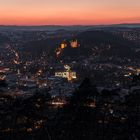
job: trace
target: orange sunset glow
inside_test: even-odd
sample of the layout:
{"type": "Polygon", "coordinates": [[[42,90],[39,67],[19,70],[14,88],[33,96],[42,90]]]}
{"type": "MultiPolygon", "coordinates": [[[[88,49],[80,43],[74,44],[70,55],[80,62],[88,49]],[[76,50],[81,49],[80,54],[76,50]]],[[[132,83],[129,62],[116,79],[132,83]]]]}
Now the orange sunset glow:
{"type": "Polygon", "coordinates": [[[58,25],[71,25],[78,24],[85,25],[106,24],[130,23],[140,23],[140,0],[1,0],[0,3],[0,25],[51,25],[49,24],[58,25]]]}

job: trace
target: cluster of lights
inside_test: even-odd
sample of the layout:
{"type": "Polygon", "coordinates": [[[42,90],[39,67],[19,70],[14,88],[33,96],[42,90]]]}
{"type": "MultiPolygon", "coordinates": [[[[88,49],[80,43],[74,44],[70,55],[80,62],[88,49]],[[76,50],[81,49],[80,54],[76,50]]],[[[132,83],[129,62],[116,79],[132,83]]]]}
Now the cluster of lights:
{"type": "MultiPolygon", "coordinates": [[[[59,46],[56,50],[56,55],[58,58],[60,54],[61,54],[63,50],[64,49],[68,46],[67,45],[64,41],[62,44],[61,42],[60,48],[59,46]]],[[[71,42],[70,40],[70,44],[71,48],[76,48],[80,46],[81,45],[79,45],[77,40],[72,40],[71,42]]]]}

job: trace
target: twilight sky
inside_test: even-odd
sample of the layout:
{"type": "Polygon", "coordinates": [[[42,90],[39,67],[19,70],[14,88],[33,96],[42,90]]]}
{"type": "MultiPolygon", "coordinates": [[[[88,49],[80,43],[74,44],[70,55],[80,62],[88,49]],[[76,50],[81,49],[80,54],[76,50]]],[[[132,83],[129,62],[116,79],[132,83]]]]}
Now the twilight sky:
{"type": "Polygon", "coordinates": [[[87,25],[104,24],[125,23],[140,23],[140,0],[0,0],[0,25],[4,24],[5,25],[46,25],[50,24],[57,25],[72,25],[76,24],[87,25]]]}

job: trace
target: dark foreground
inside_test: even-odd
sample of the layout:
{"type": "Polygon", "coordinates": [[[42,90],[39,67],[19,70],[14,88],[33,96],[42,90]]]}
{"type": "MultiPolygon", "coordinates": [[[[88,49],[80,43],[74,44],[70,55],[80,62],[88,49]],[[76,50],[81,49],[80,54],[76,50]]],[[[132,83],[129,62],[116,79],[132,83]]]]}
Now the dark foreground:
{"type": "Polygon", "coordinates": [[[32,96],[28,98],[20,98],[3,94],[0,95],[0,140],[81,140],[120,140],[136,140],[140,139],[140,101],[139,103],[140,95],[140,90],[135,90],[131,91],[129,90],[127,94],[122,94],[122,89],[115,89],[109,90],[105,89],[100,92],[97,91],[96,87],[92,85],[88,79],[86,79],[75,92],[70,99],[65,99],[65,105],[63,100],[57,99],[52,99],[47,92],[45,93],[37,93],[32,96]]]}

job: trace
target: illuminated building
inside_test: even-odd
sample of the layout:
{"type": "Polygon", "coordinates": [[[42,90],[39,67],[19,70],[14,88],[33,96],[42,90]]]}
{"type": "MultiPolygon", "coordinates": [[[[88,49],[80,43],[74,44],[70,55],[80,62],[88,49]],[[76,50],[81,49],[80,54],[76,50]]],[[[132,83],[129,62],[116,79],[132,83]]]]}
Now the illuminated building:
{"type": "Polygon", "coordinates": [[[48,102],[48,104],[53,106],[57,108],[58,107],[63,107],[66,103],[67,105],[67,101],[65,99],[61,99],[56,97],[56,99],[55,97],[52,101],[48,102]]]}
{"type": "Polygon", "coordinates": [[[71,69],[70,66],[66,65],[63,67],[67,70],[65,71],[55,72],[55,76],[58,77],[67,78],[68,81],[70,81],[77,78],[76,76],[76,72],[69,70],[71,69]]]}
{"type": "MultiPolygon", "coordinates": [[[[56,52],[56,56],[59,57],[59,56],[62,52],[67,46],[67,43],[64,41],[63,41],[60,46],[60,47],[57,48],[55,52],[56,52]]],[[[79,45],[77,40],[73,40],[69,42],[71,43],[70,44],[71,48],[76,48],[80,46],[81,45],[79,45]]]]}
{"type": "Polygon", "coordinates": [[[137,68],[136,71],[138,75],[140,72],[140,68],[137,68]]]}
{"type": "Polygon", "coordinates": [[[61,54],[62,50],[66,48],[67,46],[67,45],[64,40],[56,50],[56,55],[57,57],[61,54]]]}
{"type": "Polygon", "coordinates": [[[10,70],[8,69],[10,68],[0,68],[0,81],[1,85],[3,82],[4,84],[6,80],[6,76],[5,73],[10,70]]]}
{"type": "Polygon", "coordinates": [[[64,72],[55,72],[55,76],[58,77],[67,78],[68,80],[69,81],[73,79],[76,79],[76,72],[68,71],[64,72]]]}
{"type": "Polygon", "coordinates": [[[66,43],[61,43],[61,49],[63,49],[67,46],[66,43]]]}
{"type": "Polygon", "coordinates": [[[63,49],[67,47],[66,41],[65,40],[63,41],[62,42],[60,46],[61,49],[63,49]]]}
{"type": "Polygon", "coordinates": [[[6,76],[2,74],[0,74],[0,81],[5,81],[6,80],[6,76]]]}
{"type": "Polygon", "coordinates": [[[70,44],[72,48],[76,48],[79,47],[78,41],[76,40],[72,40],[70,43],[70,44]]]}

